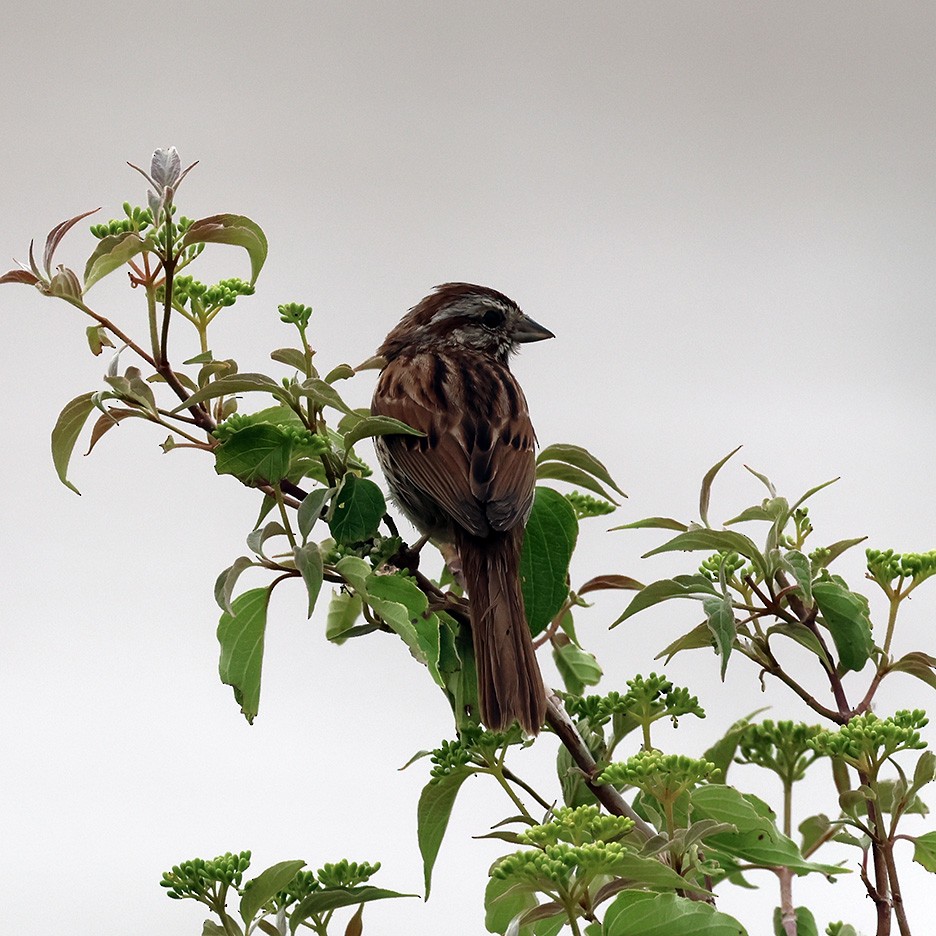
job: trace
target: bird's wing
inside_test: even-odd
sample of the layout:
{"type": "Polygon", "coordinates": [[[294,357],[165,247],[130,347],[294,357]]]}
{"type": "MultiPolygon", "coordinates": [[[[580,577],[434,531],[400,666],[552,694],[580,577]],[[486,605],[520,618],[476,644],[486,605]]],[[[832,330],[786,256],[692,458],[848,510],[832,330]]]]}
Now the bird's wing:
{"type": "Polygon", "coordinates": [[[395,417],[426,434],[423,438],[399,435],[382,437],[389,454],[413,484],[463,528],[477,537],[505,531],[525,521],[532,503],[535,478],[535,438],[522,390],[506,367],[473,355],[461,365],[458,355],[448,356],[423,353],[392,361],[382,372],[374,398],[373,413],[395,417]]]}

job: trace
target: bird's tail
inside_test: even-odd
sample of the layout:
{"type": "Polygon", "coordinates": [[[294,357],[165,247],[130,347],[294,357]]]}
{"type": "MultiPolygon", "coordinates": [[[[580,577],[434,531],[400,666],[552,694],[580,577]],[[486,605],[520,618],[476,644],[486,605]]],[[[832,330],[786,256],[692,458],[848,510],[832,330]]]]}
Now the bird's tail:
{"type": "Polygon", "coordinates": [[[519,568],[523,534],[522,528],[480,540],[463,533],[456,544],[470,601],[470,616],[478,679],[478,690],[481,720],[492,731],[506,730],[515,720],[529,734],[536,735],[544,723],[546,708],[546,693],[526,619],[520,583],[519,568]]]}

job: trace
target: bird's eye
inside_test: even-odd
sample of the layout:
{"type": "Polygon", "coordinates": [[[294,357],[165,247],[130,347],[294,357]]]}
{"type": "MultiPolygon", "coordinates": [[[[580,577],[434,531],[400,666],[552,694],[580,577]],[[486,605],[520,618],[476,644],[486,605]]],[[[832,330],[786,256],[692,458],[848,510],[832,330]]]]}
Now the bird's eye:
{"type": "Polygon", "coordinates": [[[482,323],[485,327],[492,328],[496,328],[502,325],[505,319],[505,314],[501,309],[495,308],[488,308],[485,312],[482,318],[482,323]]]}

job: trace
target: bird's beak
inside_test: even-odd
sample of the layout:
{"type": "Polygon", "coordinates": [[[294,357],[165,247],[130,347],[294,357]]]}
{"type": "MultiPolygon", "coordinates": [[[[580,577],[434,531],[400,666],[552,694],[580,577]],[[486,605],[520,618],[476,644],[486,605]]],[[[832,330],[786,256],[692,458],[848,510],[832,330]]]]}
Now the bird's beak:
{"type": "Polygon", "coordinates": [[[552,332],[535,321],[528,316],[523,314],[513,332],[512,337],[515,342],[522,343],[533,342],[555,337],[552,332]]]}

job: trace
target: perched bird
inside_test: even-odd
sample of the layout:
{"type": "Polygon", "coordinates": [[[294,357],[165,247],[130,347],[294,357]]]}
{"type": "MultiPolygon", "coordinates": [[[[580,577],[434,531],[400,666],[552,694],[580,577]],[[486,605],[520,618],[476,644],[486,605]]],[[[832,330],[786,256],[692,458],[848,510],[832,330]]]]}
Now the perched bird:
{"type": "Polygon", "coordinates": [[[508,368],[508,358],[521,344],[555,336],[523,313],[514,301],[490,288],[463,283],[441,285],[406,314],[377,351],[386,359],[373,396],[372,413],[396,418],[425,433],[424,437],[396,434],[375,438],[378,457],[394,500],[422,533],[457,550],[470,602],[470,618],[477,669],[481,720],[492,730],[505,730],[515,721],[530,735],[539,732],[545,716],[546,694],[526,620],[519,576],[524,528],[533,503],[535,476],[535,437],[523,391],[508,368]]]}

